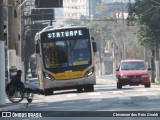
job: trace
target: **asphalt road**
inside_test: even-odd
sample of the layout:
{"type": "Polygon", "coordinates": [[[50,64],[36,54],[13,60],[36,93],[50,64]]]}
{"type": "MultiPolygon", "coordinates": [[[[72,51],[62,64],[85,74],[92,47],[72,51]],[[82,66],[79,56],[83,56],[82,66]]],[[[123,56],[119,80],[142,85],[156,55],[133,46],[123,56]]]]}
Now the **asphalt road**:
{"type": "MultiPolygon", "coordinates": [[[[116,86],[116,82],[115,78],[111,75],[109,76],[97,77],[97,85],[95,85],[95,91],[93,92],[87,92],[77,93],[76,90],[58,91],[54,92],[54,95],[48,96],[41,95],[35,94],[34,96],[33,103],[29,104],[27,108],[19,110],[16,111],[19,112],[39,112],[42,114],[42,118],[38,118],[39,120],[43,119],[48,120],[52,119],[59,120],[98,120],[96,119],[105,120],[117,120],[115,119],[122,120],[120,119],[127,120],[159,120],[160,112],[160,98],[160,86],[152,84],[151,88],[146,88],[143,86],[126,86],[122,88],[124,89],[117,89],[116,86]],[[134,115],[136,117],[131,117],[131,115],[133,116],[134,115]],[[124,118],[123,115],[127,115],[124,118]]],[[[36,87],[34,88],[39,87],[37,82],[37,78],[32,78],[30,82],[29,86],[36,87]]],[[[29,120],[33,118],[18,118],[21,119],[29,120]]]]}

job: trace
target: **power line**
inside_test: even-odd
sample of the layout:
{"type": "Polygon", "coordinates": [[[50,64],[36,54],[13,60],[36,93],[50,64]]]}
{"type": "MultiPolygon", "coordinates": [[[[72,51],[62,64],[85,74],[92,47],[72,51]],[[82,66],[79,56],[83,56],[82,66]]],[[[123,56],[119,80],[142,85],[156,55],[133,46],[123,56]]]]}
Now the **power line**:
{"type": "Polygon", "coordinates": [[[145,16],[151,14],[155,12],[160,9],[160,7],[158,8],[153,11],[152,11],[149,13],[142,15],[145,16]]]}
{"type": "Polygon", "coordinates": [[[156,8],[160,8],[160,6],[152,6],[156,8]]]}
{"type": "MultiPolygon", "coordinates": [[[[155,12],[160,9],[160,6],[155,6],[153,5],[149,9],[143,12],[141,15],[144,16],[151,14],[155,12]],[[157,8],[157,9],[155,9],[155,10],[151,11],[153,8],[157,8]],[[150,12],[149,11],[150,11],[150,12]]],[[[156,2],[157,4],[160,4],[160,3],[157,2],[153,0],[150,1],[156,2]]]]}
{"type": "Polygon", "coordinates": [[[143,15],[148,12],[153,8],[153,6],[147,10],[141,14],[143,15]]]}
{"type": "Polygon", "coordinates": [[[160,5],[160,3],[154,0],[150,0],[153,2],[160,5]]]}

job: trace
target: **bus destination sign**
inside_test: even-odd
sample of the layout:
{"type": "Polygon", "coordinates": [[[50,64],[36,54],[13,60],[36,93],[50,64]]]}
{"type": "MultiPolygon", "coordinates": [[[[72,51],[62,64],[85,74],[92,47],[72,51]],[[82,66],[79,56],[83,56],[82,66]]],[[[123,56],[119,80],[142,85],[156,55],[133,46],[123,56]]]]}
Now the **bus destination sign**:
{"type": "Polygon", "coordinates": [[[81,30],[69,30],[65,31],[54,31],[47,34],[47,38],[50,39],[61,38],[72,37],[83,36],[83,31],[81,30]]]}

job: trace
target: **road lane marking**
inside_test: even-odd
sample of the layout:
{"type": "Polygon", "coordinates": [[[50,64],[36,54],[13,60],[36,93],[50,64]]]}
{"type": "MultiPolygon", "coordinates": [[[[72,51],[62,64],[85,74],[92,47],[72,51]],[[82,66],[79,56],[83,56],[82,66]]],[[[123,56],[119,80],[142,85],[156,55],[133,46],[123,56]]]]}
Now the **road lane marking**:
{"type": "Polygon", "coordinates": [[[146,89],[137,89],[134,91],[143,92],[149,91],[146,89]]]}
{"type": "Polygon", "coordinates": [[[100,95],[100,92],[95,92],[88,94],[92,96],[93,94],[93,96],[98,95],[100,95]]]}
{"type": "Polygon", "coordinates": [[[123,91],[112,91],[113,94],[123,94],[125,92],[123,91]]]}
{"type": "Polygon", "coordinates": [[[78,95],[76,94],[68,94],[67,97],[76,97],[78,95]]]}

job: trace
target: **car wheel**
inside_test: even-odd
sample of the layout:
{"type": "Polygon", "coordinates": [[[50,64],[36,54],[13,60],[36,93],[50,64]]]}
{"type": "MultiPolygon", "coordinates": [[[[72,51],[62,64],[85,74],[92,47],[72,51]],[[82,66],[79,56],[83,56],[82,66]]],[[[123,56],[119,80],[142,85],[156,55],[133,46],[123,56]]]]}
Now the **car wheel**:
{"type": "Polygon", "coordinates": [[[149,82],[149,83],[145,85],[144,84],[145,88],[150,88],[151,87],[151,83],[149,82]]]}
{"type": "Polygon", "coordinates": [[[122,85],[118,82],[117,83],[117,87],[118,89],[122,89],[122,85]]]}

